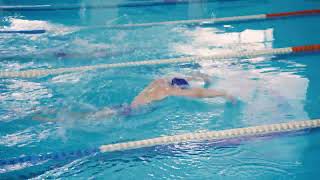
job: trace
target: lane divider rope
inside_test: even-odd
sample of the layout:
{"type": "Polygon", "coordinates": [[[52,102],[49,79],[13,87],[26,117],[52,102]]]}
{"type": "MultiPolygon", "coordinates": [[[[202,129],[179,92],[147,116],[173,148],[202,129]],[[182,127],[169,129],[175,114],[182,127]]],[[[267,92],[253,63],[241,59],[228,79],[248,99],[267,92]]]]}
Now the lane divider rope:
{"type": "Polygon", "coordinates": [[[47,4],[43,5],[24,5],[4,6],[0,6],[0,11],[47,11],[68,10],[72,10],[93,9],[106,9],[111,8],[132,7],[139,7],[154,6],[169,5],[184,4],[197,3],[216,2],[216,0],[154,0],[152,1],[140,1],[123,3],[113,4],[81,5],[73,5],[69,4],[61,5],[51,5],[47,4]]]}
{"type": "Polygon", "coordinates": [[[192,133],[177,135],[170,136],[166,136],[144,140],[121,143],[105,145],[100,146],[99,148],[102,153],[106,152],[121,151],[140,148],[151,147],[159,145],[175,144],[180,143],[198,141],[196,142],[203,141],[222,140],[234,138],[240,138],[255,136],[269,136],[276,133],[297,131],[305,129],[316,128],[320,128],[320,119],[316,120],[297,121],[285,123],[265,125],[240,128],[225,130],[216,131],[212,131],[197,133],[192,133]]]}
{"type": "MultiPolygon", "coordinates": [[[[243,16],[224,17],[220,18],[209,18],[205,19],[187,20],[170,21],[158,22],[147,23],[133,24],[126,24],[106,26],[107,25],[100,26],[80,27],[79,30],[96,29],[102,29],[106,28],[113,29],[125,28],[144,27],[148,27],[166,25],[186,25],[191,24],[195,25],[208,24],[217,24],[246,21],[259,20],[260,20],[289,17],[303,16],[320,15],[320,9],[313,9],[311,10],[304,10],[300,11],[286,12],[266,14],[249,15],[243,16]]],[[[36,30],[0,30],[0,33],[12,33],[33,34],[41,34],[46,32],[46,30],[42,29],[38,29],[36,30]]],[[[41,5],[37,6],[37,4],[35,7],[49,7],[52,5],[45,5],[41,6],[41,5]]],[[[7,6],[0,6],[0,11],[2,7],[3,8],[7,6]]],[[[21,6],[24,7],[30,7],[28,6],[21,6]]]]}
{"type": "Polygon", "coordinates": [[[87,27],[87,30],[88,29],[93,28],[91,29],[98,28],[120,28],[141,27],[147,27],[165,25],[183,25],[192,24],[196,25],[207,24],[218,24],[236,22],[244,21],[261,20],[280,18],[288,17],[305,16],[316,15],[320,15],[320,9],[313,9],[311,10],[307,10],[288,12],[275,13],[265,14],[250,15],[242,16],[224,17],[220,18],[209,18],[205,19],[187,20],[170,21],[158,22],[147,23],[133,24],[111,25],[113,26],[99,26],[87,27]]]}
{"type": "Polygon", "coordinates": [[[221,142],[223,141],[228,142],[232,142],[232,140],[239,138],[243,141],[251,140],[254,138],[268,137],[273,136],[279,134],[288,134],[296,132],[315,129],[320,128],[320,119],[316,119],[314,120],[294,121],[290,122],[273,124],[256,126],[223,130],[192,133],[181,134],[179,135],[165,136],[154,138],[142,140],[119,143],[104,145],[97,148],[85,149],[69,152],[63,152],[49,153],[40,155],[28,156],[24,156],[16,158],[0,160],[0,166],[12,165],[20,163],[30,163],[34,164],[45,161],[50,160],[66,160],[72,158],[79,158],[90,155],[101,153],[131,150],[132,149],[137,149],[174,144],[178,144],[192,142],[221,142]]]}
{"type": "Polygon", "coordinates": [[[36,29],[34,30],[0,30],[0,34],[42,34],[46,32],[46,30],[42,29],[36,29]]]}
{"type": "Polygon", "coordinates": [[[311,52],[320,51],[320,44],[316,45],[312,45],[291,47],[271,49],[260,50],[244,52],[236,52],[221,54],[210,56],[205,56],[201,57],[197,56],[177,58],[166,59],[150,60],[142,61],[128,62],[108,64],[103,64],[88,66],[84,66],[67,68],[45,69],[36,69],[20,71],[0,71],[0,78],[12,78],[16,77],[25,78],[31,78],[44,76],[51,75],[55,75],[64,73],[68,73],[84,71],[89,71],[101,69],[105,69],[127,67],[131,67],[151,65],[171,64],[176,63],[181,63],[203,61],[207,61],[223,59],[236,58],[242,58],[247,57],[245,58],[255,57],[263,55],[278,55],[295,53],[304,52],[311,52]]]}

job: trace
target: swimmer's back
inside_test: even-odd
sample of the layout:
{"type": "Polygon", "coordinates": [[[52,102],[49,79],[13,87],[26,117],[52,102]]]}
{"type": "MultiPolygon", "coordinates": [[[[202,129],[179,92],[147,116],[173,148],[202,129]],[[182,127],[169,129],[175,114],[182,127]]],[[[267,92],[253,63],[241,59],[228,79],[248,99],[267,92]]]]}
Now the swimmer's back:
{"type": "Polygon", "coordinates": [[[168,96],[169,96],[171,91],[171,87],[168,85],[168,81],[165,79],[158,79],[154,81],[148,86],[137,96],[136,96],[131,104],[131,107],[136,108],[144,105],[149,104],[155,101],[159,101],[164,99],[168,96]]]}

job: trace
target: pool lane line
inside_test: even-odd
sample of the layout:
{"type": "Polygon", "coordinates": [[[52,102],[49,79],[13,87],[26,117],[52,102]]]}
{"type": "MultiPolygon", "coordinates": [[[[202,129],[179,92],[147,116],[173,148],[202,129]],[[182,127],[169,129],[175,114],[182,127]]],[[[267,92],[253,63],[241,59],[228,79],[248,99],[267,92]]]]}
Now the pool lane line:
{"type": "Polygon", "coordinates": [[[307,132],[307,130],[314,130],[320,128],[320,119],[313,119],[315,120],[294,121],[283,123],[272,124],[230,129],[213,131],[190,133],[181,134],[177,135],[165,136],[141,140],[118,143],[103,145],[96,148],[84,149],[66,152],[57,152],[37,155],[23,156],[17,158],[5,159],[0,159],[0,167],[5,166],[26,163],[36,164],[50,160],[62,160],[82,158],[83,157],[100,153],[107,153],[154,147],[159,146],[165,146],[177,144],[198,142],[199,143],[207,142],[213,146],[220,146],[239,144],[261,138],[268,137],[274,138],[283,135],[289,135],[298,132],[307,132]]]}
{"type": "Polygon", "coordinates": [[[87,66],[74,67],[66,68],[44,69],[36,69],[17,71],[0,71],[0,78],[13,78],[17,77],[24,78],[30,78],[41,77],[50,75],[54,75],[66,73],[78,72],[91,71],[101,69],[107,69],[129,67],[134,67],[155,65],[172,64],[180,63],[208,61],[224,59],[235,58],[248,58],[261,56],[266,55],[279,55],[300,53],[309,52],[320,52],[320,43],[315,45],[310,45],[290,47],[270,49],[259,50],[242,52],[233,52],[220,54],[209,56],[196,56],[176,58],[138,61],[126,62],[120,63],[102,64],[87,66]]]}
{"type": "Polygon", "coordinates": [[[72,10],[93,9],[107,9],[112,8],[133,7],[146,7],[151,6],[172,5],[182,4],[197,3],[203,3],[218,2],[215,0],[154,0],[152,1],[139,1],[126,3],[114,4],[89,5],[73,5],[69,4],[61,5],[47,5],[49,4],[41,5],[26,5],[0,6],[0,11],[49,11],[68,10],[72,10]]]}
{"type": "Polygon", "coordinates": [[[37,29],[35,30],[0,30],[0,34],[41,34],[46,33],[46,30],[41,29],[37,29]]]}
{"type": "Polygon", "coordinates": [[[309,10],[305,10],[288,12],[273,13],[267,14],[258,14],[254,15],[236,16],[229,17],[213,18],[199,19],[191,20],[181,20],[173,21],[153,22],[149,23],[129,24],[124,24],[108,26],[101,26],[85,27],[82,29],[87,29],[108,28],[122,28],[143,27],[161,26],[166,25],[187,25],[194,24],[192,25],[211,24],[217,24],[228,23],[245,21],[262,20],[281,18],[291,17],[306,16],[316,15],[320,15],[320,9],[313,9],[309,10]]]}

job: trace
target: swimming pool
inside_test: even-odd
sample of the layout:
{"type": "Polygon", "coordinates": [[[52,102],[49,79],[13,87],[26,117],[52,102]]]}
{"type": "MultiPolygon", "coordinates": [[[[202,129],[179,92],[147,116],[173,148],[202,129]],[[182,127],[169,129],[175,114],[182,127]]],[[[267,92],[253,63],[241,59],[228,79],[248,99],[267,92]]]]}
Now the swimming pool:
{"type": "MultiPolygon", "coordinates": [[[[52,152],[64,152],[98,147],[104,144],[118,143],[186,133],[228,129],[319,118],[320,86],[318,66],[320,65],[320,53],[307,53],[294,55],[263,55],[256,57],[229,58],[195,63],[184,63],[92,70],[25,78],[18,77],[0,78],[0,160],[52,152]],[[234,106],[219,98],[197,100],[175,97],[156,103],[155,110],[135,116],[94,119],[81,118],[78,113],[95,111],[101,108],[130,102],[148,83],[157,78],[170,75],[201,72],[212,76],[211,88],[224,89],[236,96],[239,100],[234,106]],[[31,118],[40,111],[48,118],[57,118],[57,121],[36,121],[31,118]]],[[[197,26],[187,25],[170,25],[128,28],[100,28],[117,24],[143,23],[238,16],[295,11],[320,8],[320,2],[315,0],[288,0],[278,1],[272,0],[260,1],[252,0],[242,1],[238,0],[210,1],[206,3],[186,3],[166,5],[159,3],[136,7],[83,8],[87,6],[101,7],[106,1],[89,1],[69,1],[69,5],[76,8],[71,10],[1,11],[1,27],[11,30],[22,30],[45,29],[47,33],[39,34],[0,34],[1,71],[20,71],[34,69],[44,69],[67,68],[116,63],[195,56],[214,56],[224,53],[245,52],[313,44],[319,44],[320,16],[306,16],[197,26]]],[[[314,164],[320,161],[319,157],[318,132],[313,132],[281,137],[248,141],[240,144],[228,144],[213,146],[205,142],[194,142],[108,153],[99,153],[79,158],[74,158],[44,161],[38,164],[18,163],[11,165],[0,166],[0,179],[22,178],[115,179],[255,179],[299,179],[316,178],[319,174],[314,164]]],[[[28,2],[1,1],[3,5],[36,5],[28,2]]],[[[63,2],[56,1],[54,7],[69,7],[63,2]]],[[[118,1],[114,4],[138,3],[136,1],[118,1]]],[[[43,0],[36,3],[44,5],[53,3],[43,0]]]]}

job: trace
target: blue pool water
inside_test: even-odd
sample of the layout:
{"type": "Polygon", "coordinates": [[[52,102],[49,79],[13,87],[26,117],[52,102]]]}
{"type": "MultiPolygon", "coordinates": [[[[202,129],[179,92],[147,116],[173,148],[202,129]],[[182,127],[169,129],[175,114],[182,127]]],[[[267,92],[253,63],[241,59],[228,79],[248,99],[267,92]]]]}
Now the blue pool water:
{"type": "MultiPolygon", "coordinates": [[[[125,68],[72,73],[38,78],[12,78],[0,79],[0,159],[6,159],[29,155],[92,148],[105,144],[150,138],[167,135],[213,130],[218,130],[249,126],[320,118],[320,82],[319,78],[320,54],[307,54],[218,60],[196,64],[181,64],[125,68]],[[160,77],[178,74],[188,74],[201,72],[213,77],[210,88],[223,89],[240,99],[234,106],[219,98],[198,100],[174,97],[155,103],[156,110],[135,116],[94,119],[86,119],[76,114],[84,112],[93,112],[105,107],[130,102],[151,81],[160,77]],[[40,111],[47,118],[56,118],[56,121],[39,121],[31,119],[40,111]]],[[[82,66],[87,65],[180,57],[194,55],[202,56],[223,53],[249,51],[320,43],[320,16],[309,16],[237,23],[228,23],[203,27],[181,26],[175,25],[125,29],[94,29],[78,30],[83,27],[132,23],[141,23],[270,13],[320,8],[320,2],[316,0],[263,0],[235,0],[213,1],[206,3],[181,4],[166,6],[131,7],[102,9],[87,9],[63,11],[33,11],[1,12],[0,27],[15,30],[46,29],[47,33],[38,35],[18,34],[0,34],[0,69],[10,71],[82,66]]],[[[45,162],[33,165],[27,163],[8,166],[0,166],[0,179],[57,179],[259,179],[316,179],[320,174],[318,168],[320,148],[318,141],[320,134],[316,132],[297,136],[276,138],[243,143],[238,145],[215,147],[192,143],[161,148],[157,147],[124,152],[98,154],[81,158],[45,162]]],[[[74,6],[97,5],[107,3],[101,0],[74,0],[67,3],[74,6]]],[[[0,5],[36,5],[31,2],[8,1],[2,0],[0,5]]],[[[52,1],[42,0],[36,4],[53,4],[52,1]]],[[[127,0],[114,2],[119,3],[136,2],[127,0]]],[[[53,5],[65,5],[64,0],[53,5]]]]}

